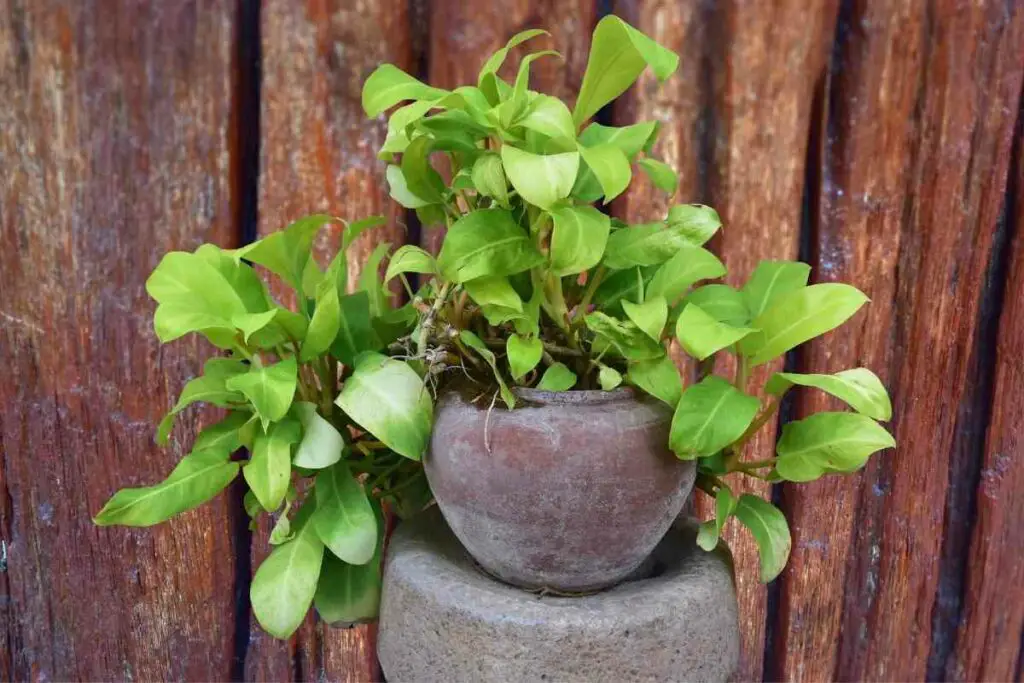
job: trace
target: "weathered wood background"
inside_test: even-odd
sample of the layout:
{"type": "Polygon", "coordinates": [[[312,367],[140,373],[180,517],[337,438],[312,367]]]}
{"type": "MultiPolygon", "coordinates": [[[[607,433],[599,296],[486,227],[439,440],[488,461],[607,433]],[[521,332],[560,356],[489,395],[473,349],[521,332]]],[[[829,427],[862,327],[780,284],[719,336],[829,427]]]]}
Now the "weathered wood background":
{"type": "MultiPolygon", "coordinates": [[[[385,211],[393,225],[372,240],[437,242],[389,202],[375,148],[383,138],[383,120],[366,121],[359,106],[360,82],[385,59],[447,88],[472,80],[483,57],[524,27],[547,26],[566,63],[538,62],[543,87],[572,99],[584,69],[589,33],[602,12],[617,12],[682,55],[681,75],[660,90],[646,78],[605,121],[656,118],[666,122],[657,152],[681,170],[681,198],[718,207],[727,227],[714,246],[739,279],[761,258],[803,258],[813,264],[815,281],[844,280],[864,289],[874,302],[850,327],[786,360],[799,371],[832,371],[861,364],[876,369],[893,392],[898,450],[877,459],[859,476],[757,490],[781,503],[792,520],[795,548],[788,570],[768,588],[757,584],[754,546],[733,528],[744,641],[740,680],[1021,680],[1024,612],[1024,174],[1021,126],[1024,8],[1013,0],[780,0],[757,2],[694,0],[513,0],[482,4],[448,0],[222,0],[0,0],[0,595],[0,680],[369,679],[378,677],[371,628],[335,632],[310,620],[288,644],[261,635],[246,605],[251,568],[265,550],[265,530],[250,535],[238,511],[238,491],[156,530],[97,529],[88,520],[116,487],[153,481],[171,468],[191,438],[185,433],[166,451],[153,446],[152,428],[207,351],[196,343],[156,344],[143,282],[164,251],[210,241],[233,247],[317,209],[352,218],[385,211]]],[[[633,218],[661,216],[665,202],[642,185],[616,203],[615,212],[633,218]]],[[[787,407],[789,418],[821,407],[826,401],[809,395],[787,407]]],[[[355,259],[374,247],[365,237],[355,259]]],[[[771,438],[756,444],[768,456],[771,438]]]]}

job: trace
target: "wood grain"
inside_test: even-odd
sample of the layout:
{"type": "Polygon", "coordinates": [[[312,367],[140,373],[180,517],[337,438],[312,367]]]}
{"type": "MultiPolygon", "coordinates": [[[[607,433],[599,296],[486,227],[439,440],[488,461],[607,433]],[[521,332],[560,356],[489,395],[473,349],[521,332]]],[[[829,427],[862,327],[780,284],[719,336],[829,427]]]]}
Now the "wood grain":
{"type": "Polygon", "coordinates": [[[144,281],[165,250],[194,248],[206,240],[233,247],[231,188],[229,183],[232,11],[230,3],[201,8],[194,2],[128,3],[10,0],[0,3],[0,292],[0,351],[6,371],[0,395],[0,557],[6,555],[0,599],[0,678],[7,680],[220,680],[231,675],[233,619],[231,526],[223,498],[155,529],[96,528],[89,519],[117,488],[160,481],[186,451],[197,421],[194,411],[183,419],[168,450],[154,446],[154,427],[209,350],[204,343],[182,341],[161,349],[152,330],[153,303],[144,292],[144,281]]]}
{"type": "MultiPolygon", "coordinates": [[[[259,191],[259,235],[267,234],[308,213],[325,212],[351,220],[382,213],[390,223],[359,238],[349,251],[349,283],[354,286],[364,261],[378,243],[385,241],[397,246],[405,241],[404,211],[389,198],[384,176],[385,164],[375,158],[386,132],[384,115],[372,121],[364,115],[360,99],[363,81],[380,63],[389,62],[414,73],[408,2],[398,0],[347,2],[343,0],[272,1],[263,4],[262,17],[261,145],[259,191]]],[[[251,678],[301,678],[364,681],[380,676],[374,650],[374,631],[369,625],[348,630],[326,628],[311,617],[290,643],[281,643],[258,633],[251,642],[246,667],[251,678]]],[[[324,265],[337,249],[341,229],[325,230],[318,244],[317,256],[324,265]]],[[[266,556],[267,529],[253,537],[253,567],[266,556]]]]}
{"type": "Polygon", "coordinates": [[[1024,345],[1024,215],[1024,167],[1020,162],[1024,152],[1021,119],[1018,119],[1014,174],[1006,205],[1011,256],[996,347],[991,417],[985,442],[973,537],[968,557],[964,602],[955,650],[947,663],[947,680],[968,681],[1020,680],[1021,634],[1024,630],[1024,527],[1024,463],[1020,456],[1024,451],[1024,406],[1019,397],[1024,396],[1024,366],[1019,358],[1024,345]]]}

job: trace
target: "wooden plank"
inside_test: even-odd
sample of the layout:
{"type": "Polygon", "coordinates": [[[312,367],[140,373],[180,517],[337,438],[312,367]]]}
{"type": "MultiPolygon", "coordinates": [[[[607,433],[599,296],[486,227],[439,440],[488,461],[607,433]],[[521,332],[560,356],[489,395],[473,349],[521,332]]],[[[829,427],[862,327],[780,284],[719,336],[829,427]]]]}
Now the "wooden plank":
{"type": "Polygon", "coordinates": [[[985,446],[976,510],[976,520],[968,559],[964,602],[955,650],[946,668],[947,680],[970,681],[1020,680],[1021,634],[1024,630],[1024,523],[1024,461],[1020,456],[1024,449],[1024,374],[1020,353],[1024,346],[1024,230],[1024,178],[1022,122],[1019,117],[1014,163],[1016,174],[1010,181],[1013,187],[1006,203],[1008,231],[1012,237],[1011,256],[995,353],[995,369],[992,395],[993,405],[985,446]]]}
{"type": "MultiPolygon", "coordinates": [[[[865,2],[852,5],[844,14],[833,89],[816,246],[816,279],[850,281],[867,290],[874,302],[834,341],[816,345],[803,358],[803,371],[830,371],[862,364],[875,368],[891,388],[896,408],[893,425],[900,448],[871,464],[860,479],[786,488],[784,499],[796,533],[793,563],[783,581],[776,675],[781,678],[880,680],[925,679],[930,652],[936,647],[931,626],[937,612],[943,538],[957,532],[960,510],[946,507],[955,438],[961,406],[973,395],[972,354],[981,294],[1003,191],[1021,76],[1020,17],[1007,17],[1001,4],[904,6],[892,17],[884,7],[865,2]]],[[[827,402],[807,396],[799,410],[820,409],[827,402]]]]}
{"type": "Polygon", "coordinates": [[[118,487],[151,483],[165,477],[190,444],[196,415],[184,419],[169,450],[155,447],[153,429],[188,377],[197,373],[209,346],[186,340],[161,349],[152,330],[153,303],[144,292],[144,280],[166,250],[195,248],[202,240],[233,246],[232,201],[229,181],[231,69],[234,15],[231,3],[199,9],[194,2],[106,3],[7,0],[0,5],[0,194],[0,348],[7,374],[0,384],[0,552],[6,566],[0,599],[0,638],[5,680],[220,680],[231,676],[233,621],[231,524],[223,498],[154,530],[96,529],[89,519],[118,487]]]}
{"type": "MultiPolygon", "coordinates": [[[[306,214],[323,211],[351,220],[383,213],[390,224],[358,239],[349,252],[349,282],[354,285],[366,257],[381,242],[404,243],[404,212],[388,196],[383,163],[375,158],[386,132],[384,116],[368,121],[359,102],[363,81],[381,62],[390,62],[414,73],[408,2],[396,0],[354,5],[343,0],[274,0],[262,6],[263,80],[261,90],[261,143],[259,197],[259,235],[265,235],[306,214]]],[[[364,626],[348,630],[330,629],[310,617],[290,643],[280,643],[261,633],[255,623],[246,664],[247,676],[257,680],[306,678],[359,681],[378,678],[373,627],[364,626]]],[[[325,230],[316,250],[323,265],[337,248],[341,230],[325,230]]],[[[253,566],[267,555],[267,528],[253,536],[253,566]]]]}

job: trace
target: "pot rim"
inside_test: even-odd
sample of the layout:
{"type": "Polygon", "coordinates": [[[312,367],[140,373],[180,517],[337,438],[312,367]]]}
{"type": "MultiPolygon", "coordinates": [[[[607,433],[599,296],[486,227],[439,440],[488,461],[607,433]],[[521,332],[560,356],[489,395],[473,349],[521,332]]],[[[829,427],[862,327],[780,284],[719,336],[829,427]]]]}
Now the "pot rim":
{"type": "Polygon", "coordinates": [[[551,391],[525,387],[515,387],[511,390],[518,397],[530,403],[542,405],[597,405],[610,403],[635,400],[637,396],[636,392],[630,387],[620,387],[610,391],[600,390],[583,390],[551,391]]]}

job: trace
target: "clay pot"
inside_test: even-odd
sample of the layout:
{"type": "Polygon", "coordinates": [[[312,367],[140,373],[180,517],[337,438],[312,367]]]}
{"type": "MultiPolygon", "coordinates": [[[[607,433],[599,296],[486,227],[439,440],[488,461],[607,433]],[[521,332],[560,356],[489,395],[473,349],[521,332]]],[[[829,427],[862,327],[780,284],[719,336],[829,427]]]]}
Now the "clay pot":
{"type": "Polygon", "coordinates": [[[669,529],[692,489],[696,463],[679,461],[667,447],[672,412],[664,403],[629,390],[552,392],[518,388],[519,404],[511,412],[499,403],[490,410],[490,394],[474,403],[472,390],[450,390],[439,399],[429,451],[425,459],[426,474],[441,511],[459,540],[484,569],[505,582],[528,588],[545,588],[568,592],[595,591],[623,580],[641,565],[669,529]]]}

